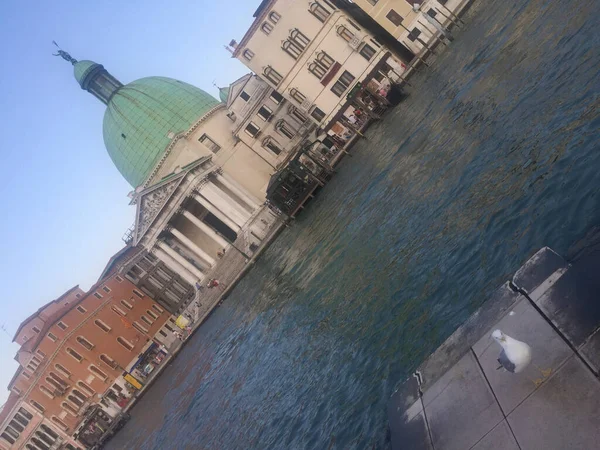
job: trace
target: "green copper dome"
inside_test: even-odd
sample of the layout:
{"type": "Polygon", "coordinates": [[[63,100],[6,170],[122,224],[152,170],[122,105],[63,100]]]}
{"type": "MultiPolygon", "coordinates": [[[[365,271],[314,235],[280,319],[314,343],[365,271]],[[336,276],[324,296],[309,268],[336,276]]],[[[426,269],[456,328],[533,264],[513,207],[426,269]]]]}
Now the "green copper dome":
{"type": "Polygon", "coordinates": [[[230,89],[229,85],[228,87],[220,88],[219,89],[219,96],[222,102],[226,104],[227,102],[230,89]]]}
{"type": "Polygon", "coordinates": [[[92,61],[87,60],[83,60],[78,62],[74,64],[74,76],[76,80],[81,86],[87,75],[95,68],[100,65],[92,61]]]}
{"type": "Polygon", "coordinates": [[[115,165],[127,181],[134,187],[141,185],[148,177],[162,156],[175,135],[189,130],[193,124],[213,108],[219,104],[217,100],[202,90],[186,83],[165,77],[148,77],[133,82],[119,88],[108,101],[103,123],[103,134],[105,145],[115,165]]]}

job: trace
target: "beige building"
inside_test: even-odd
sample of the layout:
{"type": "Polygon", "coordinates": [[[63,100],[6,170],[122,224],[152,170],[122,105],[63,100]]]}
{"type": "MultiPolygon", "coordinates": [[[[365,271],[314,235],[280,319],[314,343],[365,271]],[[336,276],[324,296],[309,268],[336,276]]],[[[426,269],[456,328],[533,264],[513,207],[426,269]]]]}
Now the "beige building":
{"type": "Polygon", "coordinates": [[[253,24],[239,43],[232,41],[233,55],[268,83],[303,113],[322,126],[329,124],[346,105],[348,96],[359,82],[371,80],[378,71],[387,75],[392,68],[401,71],[401,63],[365,29],[360,26],[345,12],[337,8],[328,0],[311,1],[305,0],[264,0],[255,13],[253,24]]]}
{"type": "Polygon", "coordinates": [[[457,20],[456,16],[466,4],[468,0],[359,0],[353,0],[352,3],[359,7],[372,18],[397,40],[416,55],[423,52],[435,33],[440,33],[436,28],[436,24],[442,27],[447,28],[457,20]]]}
{"type": "Polygon", "coordinates": [[[309,116],[298,107],[292,104],[266,82],[254,74],[246,74],[226,88],[220,89],[221,100],[225,103],[231,123],[233,136],[251,148],[275,169],[287,158],[290,153],[316,126],[309,116]]]}

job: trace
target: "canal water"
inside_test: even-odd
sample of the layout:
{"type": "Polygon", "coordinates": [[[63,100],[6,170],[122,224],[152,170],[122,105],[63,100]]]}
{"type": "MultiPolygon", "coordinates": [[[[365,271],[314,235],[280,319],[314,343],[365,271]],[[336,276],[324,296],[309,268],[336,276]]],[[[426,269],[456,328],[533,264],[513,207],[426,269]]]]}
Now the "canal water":
{"type": "Polygon", "coordinates": [[[600,223],[600,155],[599,136],[600,2],[589,0],[570,2],[555,0],[476,0],[450,49],[413,80],[407,99],[367,132],[367,136],[342,163],[335,178],[276,241],[195,336],[133,412],[133,419],[107,447],[111,449],[388,449],[386,406],[395,384],[405,377],[501,285],[535,251],[546,244],[565,255],[600,223]]]}

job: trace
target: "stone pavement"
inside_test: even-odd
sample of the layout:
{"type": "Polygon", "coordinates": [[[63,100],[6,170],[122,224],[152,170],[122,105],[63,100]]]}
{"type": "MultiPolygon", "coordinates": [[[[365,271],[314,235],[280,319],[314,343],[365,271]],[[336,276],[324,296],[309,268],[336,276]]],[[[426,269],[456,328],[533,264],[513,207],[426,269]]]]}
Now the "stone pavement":
{"type": "Polygon", "coordinates": [[[388,410],[393,449],[478,450],[539,450],[588,450],[600,448],[600,381],[598,377],[600,362],[600,280],[596,275],[600,266],[600,254],[589,255],[571,265],[549,248],[544,248],[531,258],[515,275],[512,280],[497,290],[490,300],[425,361],[411,378],[402,383],[390,399],[388,410]],[[532,347],[532,362],[522,373],[513,374],[497,369],[500,348],[489,336],[496,327],[532,347]]]}

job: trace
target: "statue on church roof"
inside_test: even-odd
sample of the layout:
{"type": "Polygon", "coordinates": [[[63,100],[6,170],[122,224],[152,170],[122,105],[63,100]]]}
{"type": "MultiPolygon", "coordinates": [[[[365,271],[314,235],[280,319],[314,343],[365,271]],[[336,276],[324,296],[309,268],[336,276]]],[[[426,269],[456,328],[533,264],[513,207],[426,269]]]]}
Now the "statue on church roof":
{"type": "Polygon", "coordinates": [[[57,53],[52,55],[55,56],[59,56],[63,58],[65,60],[69,62],[73,65],[75,65],[78,61],[74,58],[67,52],[61,49],[58,44],[54,41],[53,42],[53,43],[58,49],[57,53]]]}

